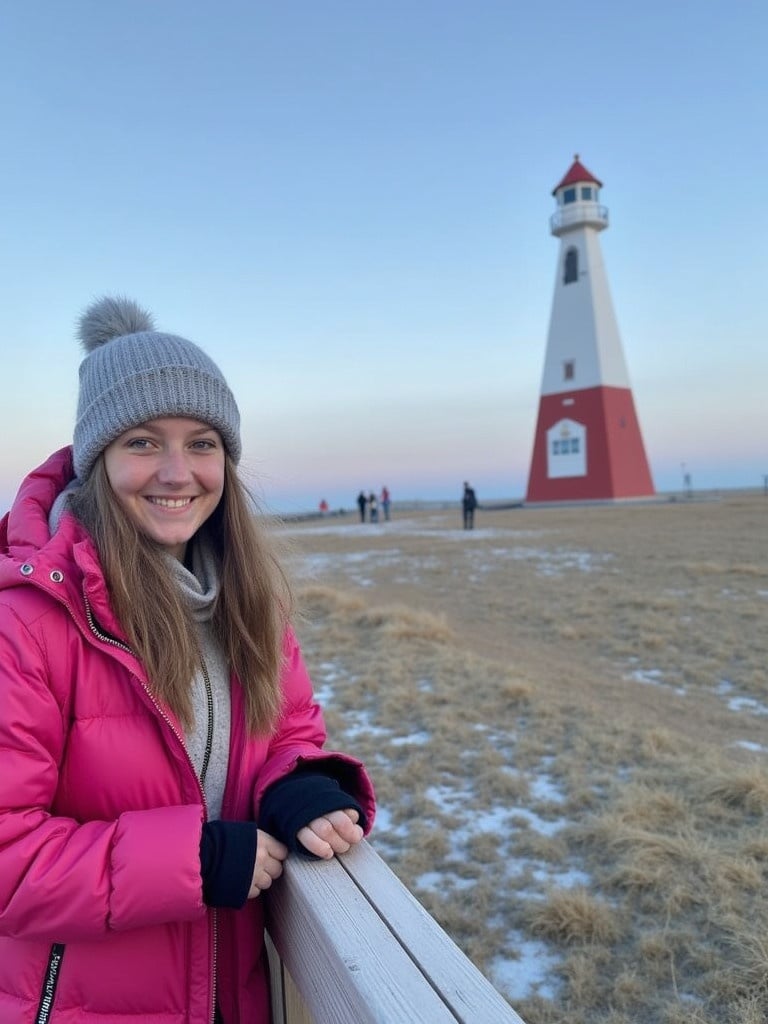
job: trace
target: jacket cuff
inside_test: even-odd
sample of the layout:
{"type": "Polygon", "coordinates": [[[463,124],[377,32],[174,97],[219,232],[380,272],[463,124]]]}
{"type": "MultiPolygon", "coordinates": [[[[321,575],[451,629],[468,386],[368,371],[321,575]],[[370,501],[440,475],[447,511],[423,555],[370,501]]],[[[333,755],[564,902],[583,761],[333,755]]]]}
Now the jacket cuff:
{"type": "Polygon", "coordinates": [[[201,872],[203,885],[203,901],[210,907],[241,908],[246,902],[252,881],[257,849],[257,824],[248,822],[234,822],[217,820],[203,823],[200,847],[201,872]]]}
{"type": "Polygon", "coordinates": [[[259,826],[285,844],[290,851],[318,860],[297,840],[297,833],[315,819],[336,810],[353,808],[359,813],[359,823],[365,830],[366,818],[358,802],[341,788],[337,780],[329,776],[299,770],[273,783],[266,791],[262,799],[259,826]]]}

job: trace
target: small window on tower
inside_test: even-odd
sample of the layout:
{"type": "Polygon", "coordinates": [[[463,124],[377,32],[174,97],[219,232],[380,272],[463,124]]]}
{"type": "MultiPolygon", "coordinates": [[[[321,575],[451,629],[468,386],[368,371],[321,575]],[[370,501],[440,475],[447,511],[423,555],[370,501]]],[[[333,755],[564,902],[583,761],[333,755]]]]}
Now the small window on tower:
{"type": "Polygon", "coordinates": [[[563,366],[563,370],[564,380],[573,380],[575,375],[575,364],[573,360],[569,360],[564,362],[563,366]]]}
{"type": "Polygon", "coordinates": [[[581,196],[582,200],[592,200],[593,196],[592,195],[592,188],[588,186],[581,188],[581,196]]]}
{"type": "Polygon", "coordinates": [[[564,191],[563,196],[563,203],[567,204],[575,202],[577,197],[575,188],[569,188],[564,191]]]}
{"type": "Polygon", "coordinates": [[[578,251],[574,246],[566,250],[564,268],[564,285],[578,281],[578,251]]]}

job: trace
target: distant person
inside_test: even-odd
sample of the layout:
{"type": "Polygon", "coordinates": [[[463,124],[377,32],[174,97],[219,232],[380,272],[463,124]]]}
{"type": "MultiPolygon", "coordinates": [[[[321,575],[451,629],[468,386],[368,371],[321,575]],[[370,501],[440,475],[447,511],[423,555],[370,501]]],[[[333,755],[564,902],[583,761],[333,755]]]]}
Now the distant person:
{"type": "Polygon", "coordinates": [[[469,483],[465,481],[462,499],[463,523],[464,530],[471,530],[474,526],[474,514],[477,507],[477,502],[476,493],[469,483]]]}
{"type": "Polygon", "coordinates": [[[368,499],[365,493],[361,490],[357,498],[357,502],[360,513],[360,520],[363,524],[366,520],[366,508],[368,499]]]}
{"type": "Polygon", "coordinates": [[[319,508],[321,515],[326,516],[329,510],[329,506],[326,500],[322,499],[319,504],[319,508]]]}
{"type": "Polygon", "coordinates": [[[390,493],[386,485],[382,487],[381,496],[381,504],[385,521],[390,521],[390,493]]]}
{"type": "Polygon", "coordinates": [[[372,523],[378,523],[378,507],[376,493],[371,492],[368,498],[369,512],[369,521],[372,523]]]}

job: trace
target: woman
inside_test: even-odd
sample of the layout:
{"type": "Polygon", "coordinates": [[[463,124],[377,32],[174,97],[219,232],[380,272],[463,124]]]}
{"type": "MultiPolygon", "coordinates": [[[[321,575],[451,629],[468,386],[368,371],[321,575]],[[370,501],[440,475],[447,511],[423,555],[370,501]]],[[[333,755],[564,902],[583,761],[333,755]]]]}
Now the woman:
{"type": "Polygon", "coordinates": [[[25,1024],[211,1024],[261,1024],[269,1019],[262,894],[279,875],[289,850],[324,859],[346,851],[369,831],[374,818],[373,789],[359,761],[323,749],[325,726],[288,619],[288,595],[235,472],[241,449],[238,408],[222,373],[206,354],[186,339],[156,332],[150,316],[126,299],[102,299],[81,317],[80,336],[85,348],[73,445],[58,452],[24,481],[12,509],[0,523],[0,1020],[25,1024]]]}

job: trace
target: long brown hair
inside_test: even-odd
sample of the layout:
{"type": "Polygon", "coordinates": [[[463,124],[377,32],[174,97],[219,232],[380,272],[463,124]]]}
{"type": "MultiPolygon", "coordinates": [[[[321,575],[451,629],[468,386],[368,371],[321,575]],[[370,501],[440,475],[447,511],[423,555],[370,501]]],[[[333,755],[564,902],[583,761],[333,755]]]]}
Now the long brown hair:
{"type": "MultiPolygon", "coordinates": [[[[161,548],[137,529],[122,508],[109,483],[102,454],[70,502],[72,510],[92,536],[100,558],[114,613],[125,631],[129,644],[144,666],[154,694],[168,705],[186,727],[192,724],[191,682],[200,665],[199,644],[193,617],[161,554],[161,548]]],[[[248,730],[265,735],[273,728],[281,708],[280,679],[283,657],[283,637],[291,605],[289,585],[255,517],[255,509],[231,459],[226,455],[223,497],[215,510],[198,532],[207,539],[216,559],[220,588],[212,619],[213,630],[244,690],[248,730]]]]}

